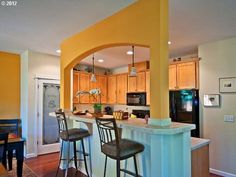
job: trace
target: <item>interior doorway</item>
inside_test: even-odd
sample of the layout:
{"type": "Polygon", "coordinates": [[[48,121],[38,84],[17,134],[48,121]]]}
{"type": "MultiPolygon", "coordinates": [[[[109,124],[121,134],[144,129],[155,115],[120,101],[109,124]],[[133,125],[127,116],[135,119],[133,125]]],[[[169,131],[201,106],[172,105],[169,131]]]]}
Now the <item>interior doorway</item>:
{"type": "Polygon", "coordinates": [[[38,120],[37,143],[38,155],[50,153],[59,151],[60,145],[59,137],[58,132],[58,126],[56,118],[50,117],[48,113],[53,112],[58,108],[60,108],[60,84],[59,80],[41,79],[38,80],[37,93],[37,114],[38,120]]]}

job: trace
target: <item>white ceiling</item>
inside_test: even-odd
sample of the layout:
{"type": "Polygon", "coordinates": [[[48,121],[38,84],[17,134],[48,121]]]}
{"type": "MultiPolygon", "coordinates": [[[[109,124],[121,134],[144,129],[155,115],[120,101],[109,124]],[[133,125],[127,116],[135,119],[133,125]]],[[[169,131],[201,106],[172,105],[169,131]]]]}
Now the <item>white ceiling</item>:
{"type": "MultiPolygon", "coordinates": [[[[94,54],[95,62],[95,66],[106,68],[110,69],[123,66],[127,66],[128,64],[132,63],[132,57],[131,55],[127,55],[127,51],[129,50],[133,50],[131,46],[121,46],[119,47],[115,47],[104,49],[94,54]],[[99,59],[103,59],[104,61],[103,63],[99,63],[98,61],[99,59]]],[[[141,47],[136,47],[134,48],[135,58],[135,62],[139,62],[147,60],[149,60],[149,48],[141,47]]],[[[92,63],[92,55],[90,55],[83,60],[82,59],[81,64],[91,65],[92,63]]]]}
{"type": "MultiPolygon", "coordinates": [[[[56,49],[58,49],[62,40],[70,36],[83,30],[89,26],[109,16],[137,0],[62,0],[18,0],[17,7],[4,7],[0,5],[0,50],[19,53],[27,49],[56,55],[56,49]]],[[[172,43],[170,46],[170,56],[175,57],[197,53],[197,46],[201,44],[236,36],[236,0],[170,0],[170,39],[172,43]]],[[[109,56],[114,56],[114,52],[118,49],[114,49],[114,51],[110,50],[109,56]]],[[[97,53],[97,55],[104,55],[101,51],[101,54],[97,53]]],[[[126,63],[120,64],[116,61],[120,66],[126,63]]],[[[112,63],[114,65],[115,59],[112,63]]],[[[120,49],[124,51],[126,49],[120,49]]]]}
{"type": "Polygon", "coordinates": [[[189,54],[196,53],[197,51],[197,46],[202,44],[219,40],[236,36],[236,0],[170,0],[170,7],[169,11],[170,15],[170,21],[169,25],[170,29],[169,33],[170,35],[169,37],[173,44],[170,47],[170,51],[171,57],[176,57],[189,54]]]}
{"type": "Polygon", "coordinates": [[[123,8],[134,2],[136,0],[15,0],[18,2],[16,7],[8,7],[0,5],[0,50],[20,53],[23,51],[28,49],[39,52],[57,55],[56,50],[59,49],[60,43],[65,39],[83,30],[89,26],[113,14],[123,8]]]}

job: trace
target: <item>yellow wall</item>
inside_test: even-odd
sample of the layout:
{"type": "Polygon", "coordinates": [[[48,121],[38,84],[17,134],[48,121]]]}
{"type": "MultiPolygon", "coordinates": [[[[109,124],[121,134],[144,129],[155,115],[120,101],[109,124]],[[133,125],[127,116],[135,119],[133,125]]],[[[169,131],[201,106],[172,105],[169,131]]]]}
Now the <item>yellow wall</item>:
{"type": "Polygon", "coordinates": [[[107,47],[122,45],[140,45],[150,47],[151,77],[151,104],[150,108],[151,112],[151,117],[160,119],[169,117],[168,100],[168,21],[168,0],[140,0],[128,7],[102,21],[71,37],[62,42],[61,47],[62,52],[61,55],[61,106],[65,108],[70,108],[70,69],[82,59],[92,53],[107,47]]]}
{"type": "Polygon", "coordinates": [[[20,56],[16,54],[7,53],[3,52],[0,52],[0,119],[3,118],[19,118],[20,116],[20,56]]]}

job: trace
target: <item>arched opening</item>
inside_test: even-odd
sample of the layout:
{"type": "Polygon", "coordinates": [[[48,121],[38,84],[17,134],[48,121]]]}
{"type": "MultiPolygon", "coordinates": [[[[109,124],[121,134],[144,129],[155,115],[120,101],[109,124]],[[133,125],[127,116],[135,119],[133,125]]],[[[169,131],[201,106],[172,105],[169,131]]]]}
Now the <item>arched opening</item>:
{"type": "Polygon", "coordinates": [[[95,88],[99,88],[101,91],[101,102],[103,106],[103,112],[105,107],[109,105],[114,110],[120,109],[125,110],[129,109],[130,114],[132,110],[127,104],[127,98],[126,96],[128,92],[145,92],[146,96],[145,104],[142,109],[149,110],[150,98],[149,94],[150,90],[150,82],[146,82],[146,72],[148,72],[147,75],[150,76],[149,71],[150,51],[149,47],[142,45],[134,45],[134,60],[138,75],[140,75],[140,78],[129,78],[129,74],[132,63],[132,55],[127,54],[128,51],[132,51],[133,44],[113,44],[94,48],[88,51],[77,57],[68,65],[65,70],[65,75],[68,79],[65,79],[65,86],[71,86],[66,90],[70,90],[70,93],[65,93],[67,98],[71,99],[66,101],[68,101],[67,108],[80,110],[82,111],[89,110],[91,113],[93,110],[93,105],[99,101],[88,95],[81,96],[77,97],[74,95],[79,91],[88,91],[95,88]],[[93,54],[94,56],[94,73],[96,77],[97,82],[91,82],[91,76],[93,68],[92,64],[93,54]],[[116,82],[109,86],[109,84],[115,80],[116,82]],[[141,86],[137,85],[138,83],[142,84],[141,86]],[[70,76],[70,79],[67,77],[70,76]]]}

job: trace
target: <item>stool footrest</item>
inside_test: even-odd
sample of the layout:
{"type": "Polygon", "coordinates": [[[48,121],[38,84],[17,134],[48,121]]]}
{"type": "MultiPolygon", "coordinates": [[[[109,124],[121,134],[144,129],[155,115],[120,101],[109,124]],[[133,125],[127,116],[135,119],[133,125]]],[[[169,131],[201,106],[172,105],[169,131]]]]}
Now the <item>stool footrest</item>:
{"type": "MultiPolygon", "coordinates": [[[[90,154],[85,152],[85,156],[90,156],[88,155],[90,154]]],[[[78,150],[75,152],[82,153],[84,153],[82,151],[78,151],[78,150]]]]}
{"type": "MultiPolygon", "coordinates": [[[[125,169],[120,169],[120,171],[121,171],[128,174],[132,176],[135,176],[136,177],[136,174],[132,172],[125,169]]],[[[138,175],[138,177],[143,177],[140,175],[138,175]]]]}

